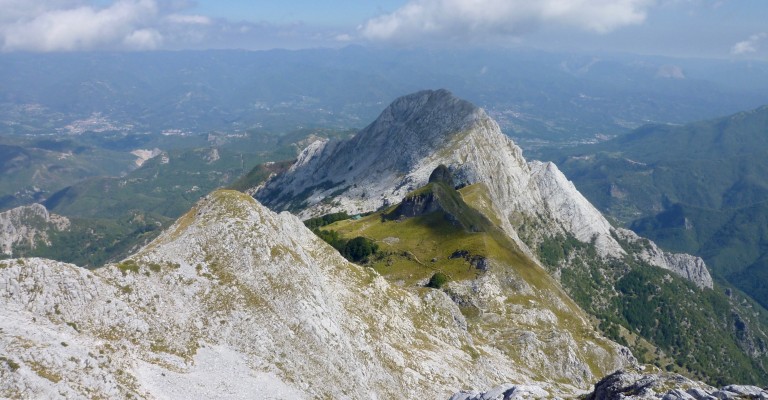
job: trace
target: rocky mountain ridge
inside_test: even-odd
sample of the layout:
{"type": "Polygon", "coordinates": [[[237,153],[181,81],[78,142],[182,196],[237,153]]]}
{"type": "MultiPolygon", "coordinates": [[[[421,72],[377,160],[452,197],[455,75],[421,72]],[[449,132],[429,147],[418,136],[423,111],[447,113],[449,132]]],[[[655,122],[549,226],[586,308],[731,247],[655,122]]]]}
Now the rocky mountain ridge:
{"type": "MultiPolygon", "coordinates": [[[[306,398],[329,396],[368,398],[372,396],[439,397],[460,399],[569,397],[584,392],[584,386],[573,386],[531,376],[531,365],[544,362],[554,366],[579,365],[579,354],[567,354],[568,362],[530,346],[536,342],[518,342],[532,359],[513,362],[467,329],[467,321],[452,300],[439,290],[411,291],[398,288],[371,271],[346,262],[289,214],[274,214],[246,196],[233,192],[215,192],[207,197],[150,245],[126,261],[93,271],[41,258],[0,261],[0,396],[12,398],[92,397],[185,398],[237,397],[306,398]],[[492,388],[489,392],[470,391],[466,388],[492,388]]],[[[607,376],[595,386],[596,398],[711,398],[736,398],[741,395],[765,394],[758,387],[728,386],[720,390],[679,376],[630,372],[607,376]]],[[[491,304],[500,293],[496,285],[502,275],[492,274],[470,285],[491,304]]],[[[528,312],[509,317],[508,326],[524,326],[558,316],[528,312]]],[[[630,357],[620,363],[603,365],[604,371],[633,366],[630,357]]],[[[571,349],[583,348],[587,342],[568,344],[571,349]]]]}
{"type": "Polygon", "coordinates": [[[70,225],[70,221],[66,217],[50,213],[42,204],[34,204],[27,206],[21,206],[0,213],[0,253],[12,258],[14,247],[22,245],[33,249],[39,241],[48,245],[48,231],[53,230],[60,231],[68,229],[70,225]]]}
{"type": "MultiPolygon", "coordinates": [[[[20,259],[0,261],[0,396],[13,398],[68,397],[210,398],[215,397],[337,398],[446,397],[467,387],[491,387],[497,382],[527,382],[555,395],[574,395],[598,378],[585,369],[584,355],[593,353],[596,372],[606,373],[633,364],[625,350],[599,337],[566,343],[569,353],[544,356],[535,341],[521,342],[537,363],[511,359],[492,342],[467,330],[467,322],[456,304],[440,290],[406,290],[391,284],[371,270],[347,262],[288,213],[275,214],[245,195],[228,190],[212,193],[143,250],[123,262],[92,271],[45,259],[20,259]],[[556,381],[536,368],[547,364],[556,381]],[[570,375],[570,369],[586,375],[570,375]]],[[[509,315],[511,327],[524,330],[556,315],[524,312],[517,317],[509,315]]],[[[490,302],[504,302],[491,274],[477,291],[490,302]]]]}
{"type": "MultiPolygon", "coordinates": [[[[302,217],[314,217],[333,212],[344,211],[351,214],[375,210],[388,205],[399,203],[407,193],[426,184],[431,173],[441,163],[450,169],[459,185],[482,183],[487,187],[490,200],[489,209],[504,230],[529,256],[534,256],[532,249],[542,238],[534,236],[525,241],[520,238],[520,227],[535,225],[551,234],[568,233],[584,243],[593,241],[601,257],[622,258],[627,254],[615,237],[621,234],[625,240],[635,241],[640,239],[618,231],[582,196],[553,163],[528,162],[523,158],[521,149],[502,133],[498,125],[481,109],[454,96],[445,90],[419,92],[397,99],[370,125],[348,140],[317,141],[304,150],[287,172],[274,176],[256,191],[255,197],[267,206],[277,210],[292,210],[302,217]]],[[[712,280],[701,259],[687,255],[667,255],[657,247],[636,256],[649,263],[670,270],[704,288],[712,288],[712,280]]]]}

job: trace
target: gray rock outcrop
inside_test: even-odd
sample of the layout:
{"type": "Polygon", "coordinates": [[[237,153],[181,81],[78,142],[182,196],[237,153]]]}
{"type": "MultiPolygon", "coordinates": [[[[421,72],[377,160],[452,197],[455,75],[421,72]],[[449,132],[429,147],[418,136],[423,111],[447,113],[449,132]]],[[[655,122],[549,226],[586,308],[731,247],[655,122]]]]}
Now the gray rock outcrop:
{"type": "MultiPolygon", "coordinates": [[[[729,385],[718,389],[704,383],[690,379],[678,374],[658,371],[654,372],[619,370],[605,377],[595,384],[592,391],[578,397],[587,400],[690,400],[749,399],[768,399],[768,390],[759,387],[747,385],[729,385]]],[[[525,399],[547,399],[558,398],[556,394],[551,394],[541,387],[534,385],[503,384],[487,391],[460,391],[451,396],[448,400],[502,400],[525,399]]]]}
{"type": "Polygon", "coordinates": [[[530,385],[503,384],[485,392],[473,391],[462,391],[451,396],[449,400],[500,400],[545,399],[552,399],[552,394],[538,386],[530,385]]]}
{"type": "Polygon", "coordinates": [[[65,217],[54,214],[50,214],[46,208],[40,204],[31,204],[33,205],[19,207],[0,213],[0,252],[11,257],[15,246],[23,245],[32,249],[40,242],[49,244],[48,239],[48,233],[52,230],[61,231],[69,228],[70,224],[69,220],[65,217]]]}
{"type": "Polygon", "coordinates": [[[587,396],[585,400],[616,400],[623,399],[630,400],[634,399],[693,400],[738,399],[768,399],[768,391],[755,386],[741,385],[731,385],[718,389],[700,382],[689,379],[678,374],[661,372],[649,373],[626,371],[618,371],[607,376],[595,384],[594,390],[587,396]]]}

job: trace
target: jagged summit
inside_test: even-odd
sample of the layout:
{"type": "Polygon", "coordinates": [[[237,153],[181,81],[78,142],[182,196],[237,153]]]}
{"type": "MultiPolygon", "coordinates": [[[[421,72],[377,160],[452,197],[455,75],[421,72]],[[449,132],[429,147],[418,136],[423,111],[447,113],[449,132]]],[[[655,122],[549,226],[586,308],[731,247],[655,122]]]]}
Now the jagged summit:
{"type": "Polygon", "coordinates": [[[391,164],[399,166],[404,172],[418,156],[424,156],[434,149],[440,147],[455,134],[467,130],[484,120],[490,120],[483,110],[469,102],[458,98],[449,91],[443,89],[434,91],[426,90],[398,98],[385,109],[376,120],[346,143],[339,150],[349,153],[355,161],[361,162],[357,167],[372,165],[386,167],[391,164]],[[372,159],[364,157],[370,155],[371,150],[382,151],[377,158],[372,159]]]}
{"type": "Polygon", "coordinates": [[[402,173],[407,173],[424,157],[428,156],[436,149],[443,147],[458,134],[470,130],[476,126],[491,121],[484,111],[469,102],[458,98],[448,91],[443,89],[434,91],[422,91],[396,99],[391,105],[387,107],[375,121],[352,138],[334,149],[334,157],[329,158],[327,167],[329,176],[360,177],[371,169],[396,171],[402,173]]]}
{"type": "Polygon", "coordinates": [[[435,150],[449,148],[468,133],[486,132],[492,135],[501,135],[498,125],[481,109],[466,101],[458,98],[446,90],[419,92],[399,98],[386,108],[376,120],[350,139],[339,141],[332,140],[315,142],[301,154],[295,165],[286,173],[270,181],[256,194],[256,198],[274,209],[288,209],[296,211],[308,207],[312,209],[301,212],[305,216],[323,213],[313,208],[324,209],[329,207],[316,207],[328,194],[341,191],[347,194],[342,198],[353,199],[355,204],[345,204],[345,208],[354,208],[358,211],[370,211],[385,205],[398,202],[405,194],[425,184],[429,175],[438,164],[424,161],[434,156],[435,150]]]}
{"type": "Polygon", "coordinates": [[[371,125],[366,128],[349,142],[353,149],[359,146],[371,146],[382,149],[387,147],[408,146],[402,150],[429,150],[435,148],[455,134],[468,129],[473,125],[484,119],[489,119],[485,112],[480,108],[469,102],[458,98],[445,89],[435,90],[427,90],[401,97],[392,102],[371,125]]]}

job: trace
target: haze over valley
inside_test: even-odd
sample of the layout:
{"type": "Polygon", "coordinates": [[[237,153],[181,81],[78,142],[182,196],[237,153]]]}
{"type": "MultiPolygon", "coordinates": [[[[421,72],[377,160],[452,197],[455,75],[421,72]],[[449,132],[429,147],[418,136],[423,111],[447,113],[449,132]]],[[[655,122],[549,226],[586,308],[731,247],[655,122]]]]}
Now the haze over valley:
{"type": "Polygon", "coordinates": [[[535,398],[634,399],[768,398],[768,252],[768,164],[768,57],[764,27],[768,9],[762,2],[605,0],[601,2],[402,0],[341,4],[136,0],[0,1],[0,130],[0,398],[63,398],[440,398],[458,400],[535,398]]]}

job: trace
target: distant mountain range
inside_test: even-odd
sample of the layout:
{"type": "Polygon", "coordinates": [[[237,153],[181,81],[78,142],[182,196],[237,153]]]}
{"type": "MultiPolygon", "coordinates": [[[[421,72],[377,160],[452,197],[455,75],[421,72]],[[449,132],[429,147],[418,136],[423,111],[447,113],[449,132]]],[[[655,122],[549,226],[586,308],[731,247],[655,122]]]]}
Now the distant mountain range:
{"type": "Polygon", "coordinates": [[[735,112],[768,103],[768,64],[753,61],[691,60],[617,54],[584,54],[550,53],[526,49],[450,50],[396,50],[353,46],[341,49],[249,51],[219,51],[47,54],[3,54],[0,59],[0,134],[78,134],[90,131],[116,131],[146,133],[207,133],[214,130],[237,131],[260,127],[271,132],[285,132],[303,128],[359,129],[378,114],[382,107],[401,94],[429,87],[445,87],[485,108],[510,136],[526,141],[526,147],[545,142],[591,141],[625,132],[648,122],[679,123],[735,112]]]}
{"type": "MultiPolygon", "coordinates": [[[[66,217],[70,222],[68,229],[47,231],[45,240],[7,239],[15,244],[4,255],[41,256],[89,267],[96,267],[122,258],[156,236],[166,226],[185,212],[201,197],[215,189],[228,186],[256,164],[267,161],[295,158],[299,151],[309,143],[324,137],[345,136],[349,133],[315,129],[298,131],[280,135],[251,132],[235,135],[221,133],[184,138],[142,137],[138,143],[128,139],[124,147],[104,148],[93,135],[45,139],[17,139],[18,145],[1,147],[12,149],[20,154],[6,161],[0,177],[0,187],[6,188],[0,203],[0,211],[25,215],[30,207],[66,217]],[[76,145],[88,150],[78,153],[70,152],[76,145]],[[152,146],[171,147],[167,151],[152,146]],[[39,148],[44,141],[47,148],[39,148]]],[[[36,229],[42,223],[32,218],[25,221],[36,229]]],[[[15,220],[12,225],[21,226],[25,224],[15,220]]],[[[17,234],[9,232],[9,238],[17,238],[17,234]]]]}
{"type": "Polygon", "coordinates": [[[601,209],[640,234],[651,238],[667,248],[702,256],[715,274],[748,293],[764,305],[768,304],[768,226],[768,105],[750,111],[742,112],[726,117],[679,126],[649,125],[617,138],[597,145],[561,150],[565,155],[551,155],[586,196],[601,209]]]}

